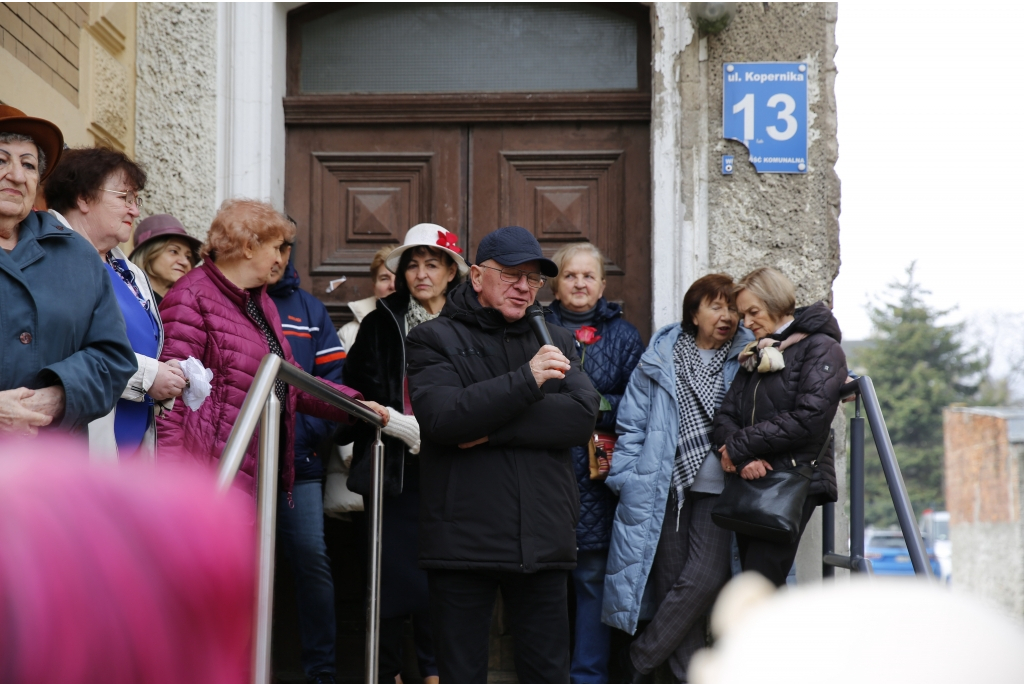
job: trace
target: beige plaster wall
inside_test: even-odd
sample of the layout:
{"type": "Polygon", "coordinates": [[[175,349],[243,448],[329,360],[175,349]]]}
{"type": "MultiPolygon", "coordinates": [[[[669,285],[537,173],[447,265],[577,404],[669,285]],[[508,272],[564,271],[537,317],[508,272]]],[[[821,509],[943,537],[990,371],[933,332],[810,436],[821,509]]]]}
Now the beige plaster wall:
{"type": "MultiPolygon", "coordinates": [[[[17,44],[14,51],[0,49],[0,100],[31,115],[49,119],[60,127],[69,146],[90,146],[103,143],[134,155],[135,81],[136,33],[135,31],[135,3],[94,3],[73,5],[78,19],[83,22],[80,28],[74,23],[63,24],[49,3],[27,3],[33,11],[28,16],[53,16],[72,37],[61,45],[66,54],[77,61],[77,91],[69,92],[69,83],[60,77],[55,87],[55,75],[30,59],[19,59],[17,44]]],[[[39,35],[27,37],[30,24],[22,24],[20,36],[43,52],[48,43],[39,48],[39,35]]],[[[59,36],[53,34],[50,41],[55,44],[59,36]]],[[[7,39],[14,34],[4,34],[5,48],[7,39]]]]}

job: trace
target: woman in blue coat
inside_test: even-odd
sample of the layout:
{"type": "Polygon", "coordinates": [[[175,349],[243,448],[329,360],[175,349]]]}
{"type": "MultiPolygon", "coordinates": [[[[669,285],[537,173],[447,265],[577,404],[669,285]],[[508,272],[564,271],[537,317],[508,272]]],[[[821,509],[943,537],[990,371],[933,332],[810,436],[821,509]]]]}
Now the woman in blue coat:
{"type": "Polygon", "coordinates": [[[617,430],[620,435],[607,484],[620,498],[615,514],[606,576],[602,620],[633,635],[640,619],[652,621],[620,660],[628,682],[644,682],[658,665],[668,661],[675,676],[685,683],[690,656],[704,645],[704,616],[730,575],[730,533],[711,522],[710,511],[725,482],[720,459],[712,450],[712,421],[726,391],[739,369],[737,356],[752,336],[746,329],[739,329],[731,277],[714,273],[697,280],[684,295],[682,323],[664,327],[656,333],[631,378],[619,410],[617,430]]]}
{"type": "MultiPolygon", "coordinates": [[[[552,258],[560,272],[551,284],[556,297],[547,316],[549,323],[565,327],[577,335],[582,326],[595,327],[596,342],[580,350],[584,369],[594,386],[607,402],[606,409],[599,414],[596,430],[614,434],[617,411],[630,376],[643,351],[643,343],[636,328],[622,318],[622,306],[607,301],[603,296],[605,286],[604,259],[599,250],[590,243],[573,243],[559,250],[552,258]]],[[[591,479],[588,446],[582,445],[571,449],[580,495],[580,513],[577,528],[577,567],[573,572],[576,601],[575,645],[569,677],[573,683],[608,683],[608,661],[610,628],[600,622],[605,570],[616,498],[600,478],[591,479]]]]}
{"type": "Polygon", "coordinates": [[[33,210],[39,188],[62,155],[63,139],[60,130],[49,121],[31,117],[12,107],[0,104],[0,439],[5,432],[34,435],[43,425],[68,432],[81,432],[89,422],[108,413],[138,366],[128,340],[123,317],[116,309],[115,294],[94,248],[47,213],[33,210]]]}

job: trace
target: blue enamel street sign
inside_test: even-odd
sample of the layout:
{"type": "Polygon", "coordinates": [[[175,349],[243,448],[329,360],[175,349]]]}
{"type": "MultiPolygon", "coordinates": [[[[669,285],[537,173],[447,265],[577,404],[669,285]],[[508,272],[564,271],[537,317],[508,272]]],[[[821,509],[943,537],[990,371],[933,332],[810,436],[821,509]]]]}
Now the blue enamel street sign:
{"type": "Polygon", "coordinates": [[[724,73],[723,105],[724,137],[742,142],[748,148],[750,161],[759,173],[807,173],[807,126],[808,120],[807,67],[805,63],[789,62],[765,62],[761,63],[727,63],[723,65],[724,73]]]}

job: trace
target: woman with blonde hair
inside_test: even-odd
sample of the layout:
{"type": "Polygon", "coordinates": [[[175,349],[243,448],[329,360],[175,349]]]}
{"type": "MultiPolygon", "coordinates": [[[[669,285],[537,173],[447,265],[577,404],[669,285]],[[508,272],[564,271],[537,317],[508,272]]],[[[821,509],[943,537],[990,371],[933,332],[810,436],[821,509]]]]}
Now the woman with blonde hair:
{"type": "MultiPolygon", "coordinates": [[[[205,262],[182,278],[160,303],[166,335],[162,358],[186,359],[192,356],[213,372],[211,394],[195,412],[181,403],[158,420],[158,445],[162,454],[175,453],[212,464],[218,461],[263,357],[271,352],[296,365],[276,308],[265,289],[273,268],[284,269],[284,254],[294,238],[294,226],[269,204],[252,200],[226,200],[213,220],[201,254],[205,262]]],[[[273,387],[283,411],[281,475],[283,491],[289,498],[294,481],[294,435],[296,411],[333,421],[350,422],[347,414],[278,380],[273,387]]],[[[235,484],[256,495],[257,440],[250,442],[235,484]]],[[[357,391],[325,381],[351,397],[362,399],[357,391]]],[[[367,403],[387,420],[386,410],[372,402],[367,403]]]]}
{"type": "Polygon", "coordinates": [[[156,214],[148,217],[140,222],[134,231],[134,248],[128,258],[146,273],[152,286],[154,300],[158,306],[167,293],[170,287],[199,263],[199,250],[202,242],[187,233],[181,223],[174,217],[168,214],[156,214]]]}
{"type": "Polygon", "coordinates": [[[838,499],[833,455],[828,448],[831,424],[839,404],[839,395],[847,376],[846,358],[841,345],[841,331],[829,307],[822,300],[808,307],[795,307],[795,288],[788,278],[776,269],[766,267],[754,270],[736,284],[736,304],[746,326],[758,341],[748,345],[740,355],[741,368],[715,417],[714,436],[724,470],[749,481],[765,477],[769,471],[789,470],[807,466],[813,470],[809,495],[804,503],[797,539],[788,545],[737,532],[742,568],[760,573],[781,588],[794,561],[802,532],[817,505],[838,499]]]}

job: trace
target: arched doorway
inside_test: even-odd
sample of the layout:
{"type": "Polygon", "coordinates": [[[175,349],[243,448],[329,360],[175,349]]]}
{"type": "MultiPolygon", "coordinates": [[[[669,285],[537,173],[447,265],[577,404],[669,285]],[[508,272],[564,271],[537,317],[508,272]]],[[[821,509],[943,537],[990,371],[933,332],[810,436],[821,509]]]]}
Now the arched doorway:
{"type": "MultiPolygon", "coordinates": [[[[367,4],[306,5],[289,13],[287,93],[284,103],[286,131],[285,205],[300,227],[296,265],[307,287],[324,300],[338,323],[350,316],[344,303],[370,295],[369,260],[381,245],[400,242],[409,226],[428,220],[455,231],[472,256],[481,237],[503,225],[520,224],[533,232],[549,255],[566,242],[590,240],[607,255],[608,298],[623,302],[626,316],[648,337],[650,324],[650,32],[647,8],[639,5],[531,4],[367,4]],[[324,293],[329,282],[343,276],[348,280],[331,294],[324,293]]],[[[539,299],[552,299],[545,289],[539,299]]]]}

